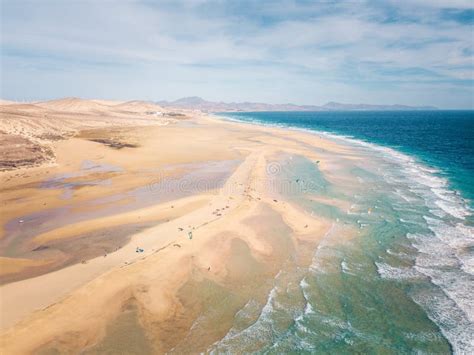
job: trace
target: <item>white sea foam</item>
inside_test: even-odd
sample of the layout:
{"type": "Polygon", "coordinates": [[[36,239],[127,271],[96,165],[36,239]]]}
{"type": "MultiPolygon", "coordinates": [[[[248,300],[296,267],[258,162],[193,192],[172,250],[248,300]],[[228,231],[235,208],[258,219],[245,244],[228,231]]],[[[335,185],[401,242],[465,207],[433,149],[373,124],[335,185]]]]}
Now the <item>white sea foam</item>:
{"type": "Polygon", "coordinates": [[[444,199],[442,200],[438,200],[435,202],[437,206],[447,213],[459,219],[465,219],[470,213],[465,207],[460,204],[450,202],[444,199]]]}
{"type": "Polygon", "coordinates": [[[409,220],[404,218],[399,218],[399,221],[405,224],[421,225],[420,224],[420,223],[416,221],[409,220]]]}
{"type": "MultiPolygon", "coordinates": [[[[259,305],[257,301],[253,299],[251,299],[234,315],[234,319],[239,320],[247,319],[252,317],[256,310],[259,309],[259,305]]],[[[232,332],[232,331],[233,330],[229,331],[232,332]]]]}
{"type": "Polygon", "coordinates": [[[434,208],[430,208],[429,210],[431,214],[432,214],[437,217],[442,218],[446,217],[446,213],[443,211],[439,209],[434,208]]]}
{"type": "Polygon", "coordinates": [[[386,250],[388,254],[396,257],[399,259],[403,260],[407,260],[412,261],[414,257],[406,253],[402,252],[397,252],[390,249],[388,249],[386,250]]]}
{"type": "Polygon", "coordinates": [[[314,308],[313,307],[310,302],[307,302],[304,310],[304,314],[306,315],[311,314],[315,314],[314,308]]]}
{"type": "Polygon", "coordinates": [[[308,288],[310,287],[308,286],[310,286],[306,280],[306,278],[303,278],[300,282],[300,287],[304,290],[308,288]]]}
{"type": "Polygon", "coordinates": [[[412,196],[409,196],[407,192],[400,189],[395,189],[395,194],[396,194],[406,201],[408,202],[412,202],[416,201],[416,198],[412,196]]]}
{"type": "Polygon", "coordinates": [[[266,303],[262,309],[260,314],[257,320],[253,324],[246,328],[242,330],[236,331],[235,329],[231,329],[222,339],[215,343],[212,347],[214,348],[218,348],[222,346],[227,347],[231,345],[233,341],[239,338],[244,338],[248,341],[252,341],[251,339],[257,340],[257,339],[266,337],[270,337],[273,332],[273,326],[270,317],[273,311],[273,306],[277,293],[277,287],[275,286],[270,292],[266,303]]]}
{"type": "Polygon", "coordinates": [[[406,267],[395,267],[383,262],[375,262],[377,267],[377,271],[380,276],[385,279],[400,280],[407,280],[421,278],[421,274],[416,271],[415,269],[406,267]]]}
{"type": "Polygon", "coordinates": [[[340,263],[342,271],[347,274],[353,274],[351,269],[348,265],[348,263],[344,260],[340,263]]]}
{"type": "Polygon", "coordinates": [[[474,339],[472,336],[472,322],[467,318],[465,313],[461,311],[453,301],[443,293],[440,293],[435,290],[422,290],[414,293],[412,298],[425,309],[429,317],[434,323],[438,324],[443,334],[449,341],[455,354],[473,354],[472,349],[474,349],[474,339]]]}
{"type": "Polygon", "coordinates": [[[313,254],[312,262],[309,268],[309,270],[315,273],[325,273],[330,272],[335,270],[327,270],[327,264],[323,261],[327,258],[330,258],[334,252],[332,249],[326,247],[332,234],[335,229],[336,223],[332,223],[332,224],[328,231],[324,235],[319,244],[314,255],[313,254]]]}
{"type": "Polygon", "coordinates": [[[303,278],[300,282],[300,287],[302,291],[304,299],[305,299],[305,306],[303,315],[300,316],[298,320],[302,320],[304,315],[313,314],[315,313],[314,309],[310,302],[310,298],[308,295],[308,290],[310,286],[306,280],[306,278],[303,278]]]}
{"type": "Polygon", "coordinates": [[[448,189],[438,188],[432,188],[431,191],[437,196],[443,200],[453,203],[457,203],[458,196],[456,195],[454,191],[446,190],[448,189]]]}

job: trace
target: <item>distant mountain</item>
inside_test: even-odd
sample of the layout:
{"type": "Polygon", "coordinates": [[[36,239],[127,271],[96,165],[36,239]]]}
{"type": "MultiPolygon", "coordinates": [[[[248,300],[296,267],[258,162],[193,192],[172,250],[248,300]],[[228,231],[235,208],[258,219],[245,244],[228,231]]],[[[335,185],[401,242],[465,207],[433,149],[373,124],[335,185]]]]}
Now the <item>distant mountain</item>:
{"type": "Polygon", "coordinates": [[[395,111],[406,110],[437,110],[437,108],[432,106],[411,106],[395,104],[396,105],[382,105],[360,104],[345,104],[334,102],[330,102],[320,107],[324,110],[329,110],[327,111],[336,110],[363,111],[374,111],[381,110],[379,111],[385,110],[389,111],[391,110],[395,111]]]}
{"type": "Polygon", "coordinates": [[[321,110],[321,108],[317,106],[300,106],[292,104],[272,104],[248,102],[235,103],[235,102],[228,103],[222,102],[215,102],[207,101],[199,97],[193,96],[195,97],[188,97],[169,102],[170,101],[158,101],[157,104],[164,107],[169,107],[185,109],[194,109],[209,112],[241,111],[299,111],[303,110],[308,111],[317,110],[321,110]]]}
{"type": "Polygon", "coordinates": [[[197,96],[183,98],[173,101],[158,101],[157,104],[164,107],[168,107],[186,109],[193,109],[208,112],[262,111],[346,111],[398,110],[436,110],[436,107],[426,106],[383,105],[355,104],[346,104],[330,102],[322,106],[309,105],[281,104],[272,104],[249,102],[231,103],[207,101],[197,96]]]}

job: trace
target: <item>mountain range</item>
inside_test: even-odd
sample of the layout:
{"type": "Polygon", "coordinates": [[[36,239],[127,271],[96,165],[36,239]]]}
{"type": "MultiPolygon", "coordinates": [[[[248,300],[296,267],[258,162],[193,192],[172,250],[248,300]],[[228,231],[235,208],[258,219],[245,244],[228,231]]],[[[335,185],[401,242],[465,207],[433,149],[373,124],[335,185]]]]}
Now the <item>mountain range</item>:
{"type": "Polygon", "coordinates": [[[254,111],[364,111],[417,110],[435,110],[438,108],[431,106],[419,106],[393,105],[352,104],[346,104],[334,102],[329,102],[322,106],[312,105],[280,104],[272,104],[252,102],[214,102],[205,100],[200,97],[195,96],[182,98],[174,101],[160,101],[156,102],[159,106],[186,109],[192,109],[208,112],[254,111]]]}

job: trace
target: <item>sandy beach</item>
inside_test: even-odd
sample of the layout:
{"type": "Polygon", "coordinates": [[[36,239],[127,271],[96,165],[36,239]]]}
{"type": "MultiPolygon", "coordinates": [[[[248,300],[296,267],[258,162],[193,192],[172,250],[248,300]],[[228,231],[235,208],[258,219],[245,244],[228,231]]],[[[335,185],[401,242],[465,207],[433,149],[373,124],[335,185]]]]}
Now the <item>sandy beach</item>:
{"type": "Polygon", "coordinates": [[[306,354],[474,354],[474,0],[436,1],[245,1],[56,1],[4,0],[0,6],[0,355],[115,354],[129,355],[306,354]]]}
{"type": "MultiPolygon", "coordinates": [[[[337,166],[328,156],[357,160],[348,149],[312,134],[224,121],[196,112],[149,114],[163,109],[142,103],[113,103],[72,99],[27,105],[2,104],[2,129],[9,140],[17,140],[26,151],[21,157],[1,156],[5,160],[10,159],[1,173],[1,276],[1,346],[5,354],[99,352],[111,350],[124,331],[147,340],[140,343],[143,353],[186,352],[204,351],[228,332],[235,313],[252,297],[265,299],[270,291],[269,283],[281,269],[309,265],[313,251],[333,223],[329,218],[310,214],[284,197],[274,183],[287,159],[300,155],[313,162],[328,179],[338,181],[337,166]],[[36,137],[39,128],[47,134],[54,130],[38,118],[39,113],[53,117],[62,133],[60,138],[36,137]],[[199,331],[191,331],[196,320],[212,306],[216,314],[212,324],[203,325],[199,331]],[[38,145],[43,152],[28,154],[28,145],[38,145]],[[15,121],[14,115],[36,117],[36,121],[21,119],[15,121]],[[229,301],[221,309],[216,301],[223,298],[229,301]],[[32,121],[38,126],[28,128],[32,121]]],[[[340,242],[357,233],[349,228],[340,234],[340,242]]],[[[345,200],[324,201],[339,208],[345,208],[345,200]]],[[[122,346],[137,347],[132,342],[122,346]]]]}

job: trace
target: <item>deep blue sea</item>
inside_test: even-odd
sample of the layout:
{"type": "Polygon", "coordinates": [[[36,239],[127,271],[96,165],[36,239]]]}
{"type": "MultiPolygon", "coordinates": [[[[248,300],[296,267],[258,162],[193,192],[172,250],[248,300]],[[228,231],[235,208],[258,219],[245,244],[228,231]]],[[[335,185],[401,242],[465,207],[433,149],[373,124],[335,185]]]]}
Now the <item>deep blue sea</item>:
{"type": "MultiPolygon", "coordinates": [[[[216,350],[225,352],[242,351],[265,353],[407,353],[474,354],[474,111],[398,111],[394,112],[252,112],[219,114],[226,119],[305,130],[348,146],[355,152],[353,157],[333,157],[323,150],[313,151],[339,169],[336,175],[327,180],[315,163],[302,156],[281,155],[281,178],[290,181],[311,181],[310,185],[298,192],[293,191],[285,198],[300,205],[309,213],[335,220],[333,227],[314,252],[313,263],[309,268],[279,274],[268,300],[252,324],[236,327],[216,346],[216,350]],[[343,244],[332,243],[350,230],[357,230],[358,236],[343,244]],[[350,207],[344,208],[326,203],[335,200],[347,202],[350,207]]],[[[252,311],[251,302],[240,313],[242,324],[252,311]]]]}

